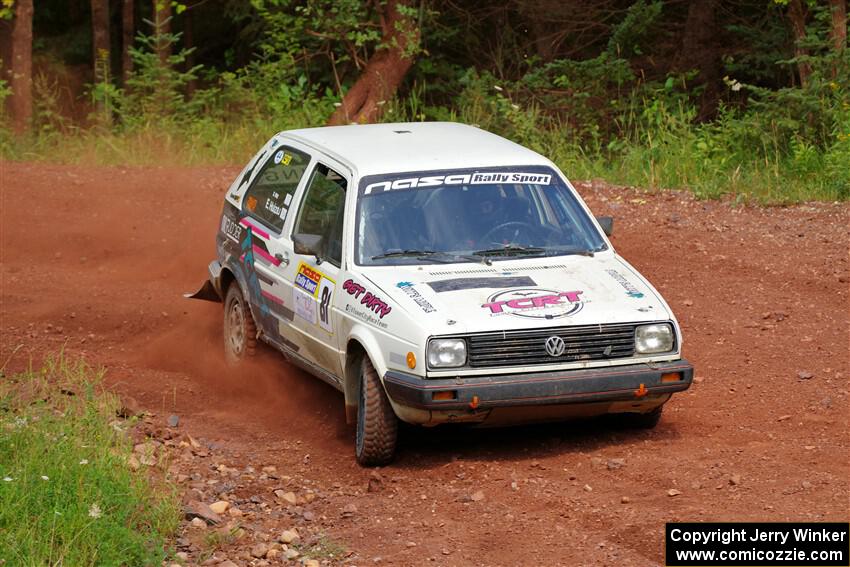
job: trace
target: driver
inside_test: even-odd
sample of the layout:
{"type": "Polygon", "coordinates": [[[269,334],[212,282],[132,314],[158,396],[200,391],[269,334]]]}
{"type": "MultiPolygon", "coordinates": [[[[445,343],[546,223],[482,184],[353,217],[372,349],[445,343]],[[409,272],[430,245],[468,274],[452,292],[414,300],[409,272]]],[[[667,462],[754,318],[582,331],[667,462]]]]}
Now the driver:
{"type": "Polygon", "coordinates": [[[474,207],[476,220],[475,237],[469,244],[481,247],[489,247],[507,244],[540,245],[540,239],[530,212],[530,201],[525,195],[517,194],[512,190],[504,190],[499,186],[490,186],[478,194],[474,207]]]}
{"type": "Polygon", "coordinates": [[[503,215],[501,209],[502,199],[498,199],[496,195],[490,194],[485,194],[481,199],[477,201],[477,211],[481,225],[489,230],[503,221],[503,215]]]}
{"type": "Polygon", "coordinates": [[[470,193],[476,196],[473,209],[475,211],[476,227],[474,238],[470,243],[472,246],[482,244],[481,239],[492,230],[505,222],[507,213],[505,210],[506,200],[502,193],[498,187],[482,187],[483,191],[470,193]]]}

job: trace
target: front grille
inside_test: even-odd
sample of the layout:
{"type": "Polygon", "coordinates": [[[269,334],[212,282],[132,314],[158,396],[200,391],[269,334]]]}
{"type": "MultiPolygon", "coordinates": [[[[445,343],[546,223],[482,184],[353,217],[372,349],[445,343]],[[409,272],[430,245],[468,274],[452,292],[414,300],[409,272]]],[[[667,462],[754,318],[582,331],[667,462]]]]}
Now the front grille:
{"type": "Polygon", "coordinates": [[[476,368],[553,364],[583,361],[625,358],[634,356],[634,331],[637,324],[606,324],[509,331],[489,332],[467,336],[468,346],[468,366],[476,368]],[[563,339],[566,348],[562,355],[555,357],[549,355],[545,347],[546,340],[555,335],[563,339]]]}

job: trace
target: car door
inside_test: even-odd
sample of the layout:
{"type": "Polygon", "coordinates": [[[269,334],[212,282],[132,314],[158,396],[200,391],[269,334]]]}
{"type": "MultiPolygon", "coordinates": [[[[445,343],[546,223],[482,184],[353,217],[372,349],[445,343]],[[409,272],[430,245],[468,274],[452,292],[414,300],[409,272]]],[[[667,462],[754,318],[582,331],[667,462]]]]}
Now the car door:
{"type": "Polygon", "coordinates": [[[280,346],[292,346],[288,338],[289,324],[294,316],[290,286],[285,280],[292,249],[290,238],[284,236],[292,225],[291,210],[297,190],[304,182],[310,169],[311,156],[305,151],[286,144],[275,145],[250,183],[241,200],[241,214],[239,223],[247,235],[242,241],[242,263],[245,267],[252,309],[256,321],[268,338],[280,346]]]}
{"type": "Polygon", "coordinates": [[[330,159],[320,156],[312,166],[303,190],[299,191],[296,215],[291,231],[290,243],[294,235],[312,235],[322,237],[317,254],[293,254],[288,270],[289,276],[287,280],[291,283],[294,317],[291,322],[293,341],[299,346],[299,355],[338,378],[343,375],[338,336],[338,317],[332,308],[343,260],[344,215],[347,192],[351,175],[348,169],[330,159]]]}

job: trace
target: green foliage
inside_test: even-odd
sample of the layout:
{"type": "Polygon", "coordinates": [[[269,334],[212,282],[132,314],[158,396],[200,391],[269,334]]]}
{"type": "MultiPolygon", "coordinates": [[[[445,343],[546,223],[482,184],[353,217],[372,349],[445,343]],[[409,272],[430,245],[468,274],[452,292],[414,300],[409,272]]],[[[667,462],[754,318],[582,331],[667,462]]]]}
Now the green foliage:
{"type": "Polygon", "coordinates": [[[324,534],[320,534],[307,545],[301,546],[299,550],[305,557],[322,561],[334,561],[339,560],[345,556],[346,550],[345,546],[341,543],[324,534]]]}
{"type": "MultiPolygon", "coordinates": [[[[806,38],[800,44],[808,53],[796,59],[782,1],[744,0],[722,27],[722,42],[734,38],[735,48],[724,51],[725,82],[710,86],[720,93],[715,116],[700,122],[707,85],[696,86],[701,70],[678,70],[668,63],[677,57],[662,48],[681,45],[674,23],[687,16],[687,7],[654,0],[639,0],[610,11],[598,11],[585,39],[569,37],[559,30],[566,24],[532,3],[516,12],[511,4],[403,4],[399,10],[420,29],[402,29],[416,63],[398,96],[384,104],[384,121],[459,120],[493,131],[554,159],[571,178],[603,177],[615,182],[651,188],[686,187],[707,198],[727,194],[768,201],[850,198],[847,166],[850,140],[850,49],[840,54],[831,48],[829,11],[821,2],[806,1],[811,18],[806,38]],[[537,34],[575,44],[545,57],[532,53],[537,34]],[[803,58],[812,71],[806,86],[795,86],[791,80],[803,58]],[[525,24],[536,17],[538,28],[525,24]]],[[[107,163],[241,163],[275,131],[324,124],[365,65],[384,45],[381,12],[385,4],[345,0],[245,0],[226,4],[225,13],[240,28],[239,43],[251,44],[254,54],[247,59],[236,44],[222,53],[223,69],[188,65],[190,50],[180,49],[180,35],[153,29],[151,36],[141,35],[131,52],[135,70],[122,87],[107,78],[89,89],[97,113],[91,116],[92,130],[70,124],[60,111],[57,84],[36,81],[36,133],[12,143],[8,130],[0,129],[0,153],[16,159],[38,159],[52,143],[63,142],[62,160],[107,163]],[[171,54],[164,63],[155,48],[165,45],[171,54]]],[[[0,99],[9,92],[0,82],[0,99]]]]}
{"type": "Polygon", "coordinates": [[[744,50],[738,50],[723,57],[724,72],[744,82],[762,85],[771,85],[782,84],[789,76],[788,69],[776,63],[788,57],[788,48],[792,40],[788,29],[784,12],[779,6],[768,4],[766,11],[756,24],[733,22],[725,25],[725,31],[751,48],[744,50]]]}
{"type": "Polygon", "coordinates": [[[342,81],[349,75],[358,71],[381,44],[382,33],[379,22],[371,4],[355,0],[312,0],[308,2],[298,2],[291,0],[250,0],[262,23],[263,32],[259,44],[261,56],[257,65],[251,65],[250,73],[270,67],[277,77],[284,79],[288,77],[297,78],[303,76],[308,84],[330,85],[339,95],[342,87],[342,81]]]}
{"type": "MultiPolygon", "coordinates": [[[[14,145],[12,133],[7,122],[6,117],[2,111],[5,106],[5,101],[12,93],[11,89],[7,82],[0,76],[0,156],[4,156],[12,154],[12,149],[14,145]]],[[[0,69],[3,65],[3,61],[0,58],[0,69]]]]}
{"type": "Polygon", "coordinates": [[[73,362],[60,355],[48,361],[42,369],[18,373],[0,383],[0,495],[0,561],[13,565],[150,565],[161,563],[166,556],[166,538],[176,529],[178,520],[178,501],[172,489],[160,480],[154,488],[146,476],[132,472],[126,463],[132,452],[132,443],[114,418],[118,403],[114,396],[100,390],[101,373],[94,371],[81,361],[73,362]]]}
{"type": "Polygon", "coordinates": [[[43,73],[39,73],[34,77],[33,84],[34,108],[33,122],[36,138],[41,146],[46,146],[59,142],[61,137],[71,131],[69,121],[61,111],[60,94],[60,89],[56,80],[43,73]]]}
{"type": "Polygon", "coordinates": [[[180,34],[169,33],[156,29],[152,35],[141,34],[136,37],[136,46],[129,48],[134,67],[123,92],[113,88],[103,89],[102,94],[105,101],[119,100],[119,112],[124,123],[130,129],[146,124],[174,120],[189,119],[197,115],[199,105],[197,100],[187,101],[184,94],[186,85],[195,79],[201,67],[197,66],[182,71],[192,50],[184,49],[168,55],[163,61],[156,48],[171,50],[177,43],[180,34]]]}
{"type": "MultiPolygon", "coordinates": [[[[6,98],[12,94],[12,91],[7,81],[0,76],[0,108],[1,110],[4,106],[6,98]]],[[[4,68],[4,64],[2,59],[0,59],[0,68],[4,68]]]]}
{"type": "Polygon", "coordinates": [[[627,9],[625,17],[614,29],[609,39],[607,49],[609,53],[621,56],[628,56],[642,53],[640,45],[645,44],[646,36],[661,15],[663,4],[662,0],[655,0],[648,4],[645,0],[638,0],[627,9]]]}
{"type": "Polygon", "coordinates": [[[0,0],[0,19],[10,20],[14,15],[14,0],[0,0]]]}

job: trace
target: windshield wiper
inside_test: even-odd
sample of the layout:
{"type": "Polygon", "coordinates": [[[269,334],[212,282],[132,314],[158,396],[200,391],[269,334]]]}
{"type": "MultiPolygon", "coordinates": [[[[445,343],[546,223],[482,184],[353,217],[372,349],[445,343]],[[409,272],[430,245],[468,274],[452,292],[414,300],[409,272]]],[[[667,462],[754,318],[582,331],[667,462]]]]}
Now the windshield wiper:
{"type": "Polygon", "coordinates": [[[374,256],[372,256],[372,260],[392,258],[414,257],[418,259],[427,259],[444,263],[451,263],[460,259],[471,262],[483,262],[489,265],[491,260],[480,256],[459,254],[442,251],[424,250],[409,249],[405,250],[398,250],[374,256]],[[434,258],[439,255],[442,259],[434,258]]]}
{"type": "Polygon", "coordinates": [[[546,253],[546,249],[540,247],[524,246],[516,244],[508,244],[501,247],[481,250],[472,252],[472,255],[477,256],[492,256],[503,255],[507,256],[520,255],[541,255],[546,253]]]}
{"type": "Polygon", "coordinates": [[[551,256],[570,255],[576,255],[590,257],[594,257],[595,253],[602,250],[582,249],[573,249],[561,250],[555,249],[553,250],[549,250],[547,255],[551,256]]]}
{"type": "Polygon", "coordinates": [[[395,258],[412,257],[420,259],[424,259],[427,258],[439,261],[433,256],[447,256],[452,257],[452,255],[445,252],[429,250],[408,249],[404,250],[397,250],[373,256],[370,258],[373,260],[389,258],[395,258]]]}
{"type": "Polygon", "coordinates": [[[606,248],[603,246],[595,249],[581,248],[551,248],[547,250],[547,256],[576,255],[590,257],[594,257],[595,253],[603,251],[606,248]]]}

